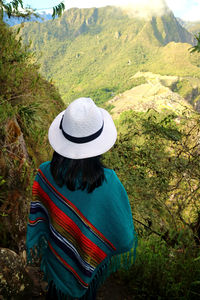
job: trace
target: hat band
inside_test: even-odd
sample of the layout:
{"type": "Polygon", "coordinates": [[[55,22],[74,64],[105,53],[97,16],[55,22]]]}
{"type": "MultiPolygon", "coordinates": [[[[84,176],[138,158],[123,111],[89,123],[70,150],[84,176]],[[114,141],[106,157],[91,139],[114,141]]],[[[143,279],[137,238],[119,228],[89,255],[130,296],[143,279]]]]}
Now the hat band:
{"type": "Polygon", "coordinates": [[[84,137],[75,137],[68,134],[63,130],[62,123],[64,115],[63,115],[60,123],[60,127],[59,127],[61,130],[64,137],[68,140],[74,143],[80,144],[85,143],[87,143],[94,140],[99,137],[103,130],[104,125],[104,121],[101,128],[95,133],[91,135],[84,137]]]}

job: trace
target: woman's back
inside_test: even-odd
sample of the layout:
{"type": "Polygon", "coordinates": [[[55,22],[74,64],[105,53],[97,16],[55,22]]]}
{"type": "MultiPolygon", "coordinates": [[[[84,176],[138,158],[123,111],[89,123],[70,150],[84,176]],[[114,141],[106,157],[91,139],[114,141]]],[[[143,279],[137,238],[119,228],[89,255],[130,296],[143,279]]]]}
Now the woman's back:
{"type": "Polygon", "coordinates": [[[54,154],[53,162],[45,162],[40,166],[33,185],[33,200],[31,204],[27,235],[27,247],[28,257],[31,258],[31,249],[37,246],[37,253],[41,258],[41,268],[46,276],[49,283],[52,282],[56,290],[69,297],[74,298],[79,298],[85,295],[89,295],[87,290],[95,290],[103,279],[118,268],[124,265],[129,266],[133,261],[134,253],[136,245],[136,239],[129,202],[126,191],[113,170],[105,168],[100,164],[95,169],[97,159],[93,158],[90,164],[91,168],[89,172],[87,159],[81,159],[81,166],[78,160],[71,160],[71,170],[69,160],[62,160],[60,154],[54,154]],[[62,163],[58,163],[59,158],[62,163]],[[80,166],[77,170],[75,166],[80,166]],[[121,259],[123,254],[123,264],[121,259]]]}

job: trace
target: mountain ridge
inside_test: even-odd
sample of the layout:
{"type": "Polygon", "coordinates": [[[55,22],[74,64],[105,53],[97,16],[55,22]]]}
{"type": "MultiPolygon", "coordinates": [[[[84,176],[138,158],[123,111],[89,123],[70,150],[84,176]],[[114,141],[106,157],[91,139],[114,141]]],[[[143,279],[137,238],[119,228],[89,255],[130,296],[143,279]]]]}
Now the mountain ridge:
{"type": "Polygon", "coordinates": [[[193,34],[197,34],[200,30],[200,20],[198,21],[186,21],[180,18],[177,18],[177,20],[181,25],[181,26],[185,28],[190,32],[193,34]]]}
{"type": "MultiPolygon", "coordinates": [[[[140,18],[136,18],[132,17],[120,8],[112,6],[105,6],[107,7],[95,8],[85,8],[81,9],[77,8],[72,8],[68,10],[63,13],[62,17],[55,20],[47,20],[42,24],[38,24],[38,27],[43,27],[48,26],[51,22],[58,30],[62,24],[64,31],[57,30],[55,38],[64,36],[71,39],[75,38],[79,35],[88,33],[94,35],[99,33],[106,27],[109,32],[108,26],[110,25],[109,19],[115,20],[117,26],[121,27],[121,22],[126,21],[132,28],[136,29],[135,33],[137,36],[137,31],[142,29],[143,26],[151,26],[154,30],[155,36],[159,39],[156,35],[156,31],[161,35],[165,35],[162,42],[165,44],[171,41],[193,43],[193,36],[183,27],[180,24],[176,19],[172,12],[169,12],[165,15],[158,17],[153,16],[147,19],[140,18]],[[93,26],[99,26],[94,30],[93,26]],[[176,28],[176,32],[171,30],[176,28]]],[[[31,26],[29,23],[24,26],[31,26]]]]}
{"type": "Polygon", "coordinates": [[[107,100],[113,92],[116,94],[131,88],[137,84],[133,76],[137,71],[149,71],[169,75],[177,75],[179,71],[183,77],[192,75],[199,76],[198,60],[192,59],[188,51],[189,47],[193,44],[193,38],[192,34],[182,27],[171,12],[164,16],[158,17],[152,17],[147,20],[140,18],[134,18],[129,16],[122,10],[116,7],[109,6],[102,8],[96,8],[84,9],[72,8],[65,12],[61,18],[53,21],[49,21],[42,23],[26,23],[21,31],[23,42],[27,44],[30,38],[32,40],[31,49],[36,51],[36,57],[41,65],[41,72],[45,75],[47,79],[52,79],[58,87],[65,102],[67,103],[80,96],[85,96],[94,95],[96,101],[100,100],[95,95],[96,90],[102,90],[101,98],[107,100]]]}

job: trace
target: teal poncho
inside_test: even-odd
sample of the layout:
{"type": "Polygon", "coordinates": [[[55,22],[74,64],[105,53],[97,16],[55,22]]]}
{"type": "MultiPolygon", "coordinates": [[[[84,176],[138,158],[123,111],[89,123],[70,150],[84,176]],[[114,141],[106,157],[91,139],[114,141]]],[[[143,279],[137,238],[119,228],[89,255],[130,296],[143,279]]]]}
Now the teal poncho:
{"type": "Polygon", "coordinates": [[[91,193],[80,190],[72,191],[68,190],[66,186],[59,187],[55,182],[50,171],[50,162],[45,162],[40,166],[33,185],[33,201],[31,202],[29,220],[27,230],[27,250],[28,258],[30,261],[36,250],[37,255],[41,257],[41,270],[43,271],[48,282],[53,282],[58,292],[69,298],[79,298],[83,296],[91,286],[96,286],[112,272],[121,267],[127,267],[133,264],[137,240],[133,224],[131,210],[126,191],[113,170],[104,168],[105,176],[105,180],[101,186],[97,188],[91,193]]]}

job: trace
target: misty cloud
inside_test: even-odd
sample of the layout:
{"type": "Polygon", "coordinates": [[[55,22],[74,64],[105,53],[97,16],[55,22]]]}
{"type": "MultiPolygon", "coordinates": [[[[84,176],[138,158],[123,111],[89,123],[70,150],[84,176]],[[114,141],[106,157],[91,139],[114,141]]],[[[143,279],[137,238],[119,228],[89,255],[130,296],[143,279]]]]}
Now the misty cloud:
{"type": "Polygon", "coordinates": [[[144,18],[146,19],[153,16],[161,16],[169,12],[170,10],[167,5],[165,1],[166,0],[137,0],[127,1],[125,0],[124,4],[122,5],[123,4],[117,5],[127,12],[130,16],[138,18],[144,18]]]}
{"type": "Polygon", "coordinates": [[[145,18],[149,17],[153,15],[158,16],[165,14],[169,11],[173,11],[174,15],[183,19],[192,21],[193,20],[200,20],[199,11],[200,13],[200,0],[141,0],[84,0],[63,0],[66,6],[66,10],[72,7],[86,8],[93,7],[104,7],[108,5],[126,7],[126,11],[130,13],[133,16],[141,17],[145,18]]]}

